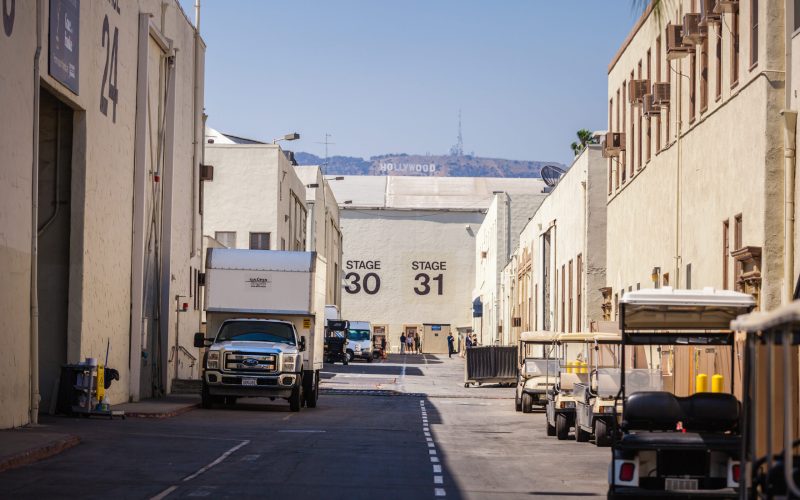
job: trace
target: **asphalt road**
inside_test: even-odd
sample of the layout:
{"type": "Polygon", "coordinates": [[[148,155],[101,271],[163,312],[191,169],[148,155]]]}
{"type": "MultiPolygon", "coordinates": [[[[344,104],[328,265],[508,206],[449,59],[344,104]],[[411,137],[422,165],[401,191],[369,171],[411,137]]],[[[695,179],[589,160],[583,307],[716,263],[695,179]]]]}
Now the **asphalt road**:
{"type": "Polygon", "coordinates": [[[326,366],[318,408],[291,414],[285,401],[253,400],[230,409],[196,410],[165,420],[132,419],[117,421],[44,418],[44,424],[80,436],[83,443],[60,455],[30,466],[0,473],[0,498],[289,498],[293,499],[426,498],[583,498],[604,496],[609,450],[571,441],[561,442],[545,436],[544,415],[517,413],[513,407],[513,389],[497,387],[463,388],[463,360],[456,358],[396,355],[386,362],[326,366]]]}

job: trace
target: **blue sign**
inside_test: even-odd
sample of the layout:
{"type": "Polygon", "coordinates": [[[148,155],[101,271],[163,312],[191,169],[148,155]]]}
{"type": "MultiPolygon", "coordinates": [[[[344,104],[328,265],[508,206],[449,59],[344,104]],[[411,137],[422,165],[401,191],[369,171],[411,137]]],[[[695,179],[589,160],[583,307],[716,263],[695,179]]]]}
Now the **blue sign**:
{"type": "Polygon", "coordinates": [[[482,317],[483,307],[483,305],[480,299],[481,298],[475,298],[472,304],[472,307],[473,317],[482,317]]]}
{"type": "Polygon", "coordinates": [[[80,15],[80,0],[50,0],[49,47],[49,74],[77,95],[79,94],[79,51],[80,31],[79,27],[80,15]]]}
{"type": "Polygon", "coordinates": [[[432,325],[431,328],[432,331],[441,331],[441,325],[432,325]]]}

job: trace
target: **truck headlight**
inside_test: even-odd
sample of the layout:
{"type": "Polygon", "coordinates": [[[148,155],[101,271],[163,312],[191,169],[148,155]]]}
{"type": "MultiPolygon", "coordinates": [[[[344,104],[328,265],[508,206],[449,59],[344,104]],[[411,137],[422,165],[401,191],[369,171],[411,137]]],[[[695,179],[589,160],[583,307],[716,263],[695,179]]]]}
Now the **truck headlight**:
{"type": "Polygon", "coordinates": [[[219,369],[219,351],[209,351],[207,359],[206,368],[211,369],[219,369]]]}
{"type": "Polygon", "coordinates": [[[294,372],[296,371],[299,358],[299,354],[284,354],[282,358],[282,367],[281,371],[288,372],[294,372]]]}

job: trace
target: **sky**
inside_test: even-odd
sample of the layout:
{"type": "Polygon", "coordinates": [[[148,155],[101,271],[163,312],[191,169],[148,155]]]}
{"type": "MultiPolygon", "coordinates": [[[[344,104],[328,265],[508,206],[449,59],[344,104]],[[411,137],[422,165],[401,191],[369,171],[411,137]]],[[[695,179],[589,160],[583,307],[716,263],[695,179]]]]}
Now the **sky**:
{"type": "MultiPolygon", "coordinates": [[[[325,134],[330,134],[329,154],[366,157],[387,153],[446,154],[457,139],[459,109],[462,115],[463,151],[480,156],[524,160],[558,161],[569,164],[572,157],[570,146],[578,129],[605,130],[607,121],[607,66],[639,16],[631,0],[283,0],[202,0],[200,32],[206,44],[205,103],[209,126],[226,133],[268,141],[290,132],[300,132],[301,140],[283,144],[286,149],[324,155],[325,134]]],[[[194,0],[179,0],[190,19],[194,18],[194,0]]]]}

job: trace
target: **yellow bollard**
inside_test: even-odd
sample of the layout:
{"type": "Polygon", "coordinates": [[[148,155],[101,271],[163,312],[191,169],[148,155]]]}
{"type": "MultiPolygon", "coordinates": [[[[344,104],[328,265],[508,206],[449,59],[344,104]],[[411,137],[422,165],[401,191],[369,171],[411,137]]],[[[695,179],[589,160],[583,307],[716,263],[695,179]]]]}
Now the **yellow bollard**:
{"type": "Polygon", "coordinates": [[[720,374],[714,374],[712,377],[711,392],[715,393],[719,393],[723,392],[724,382],[724,376],[720,374]]]}
{"type": "Polygon", "coordinates": [[[588,363],[584,361],[581,361],[580,364],[581,365],[581,369],[580,373],[585,374],[589,373],[588,372],[588,363]]]}
{"type": "Polygon", "coordinates": [[[696,392],[699,393],[703,392],[707,392],[708,386],[707,381],[708,383],[708,378],[707,374],[701,374],[696,375],[696,392]]]}

